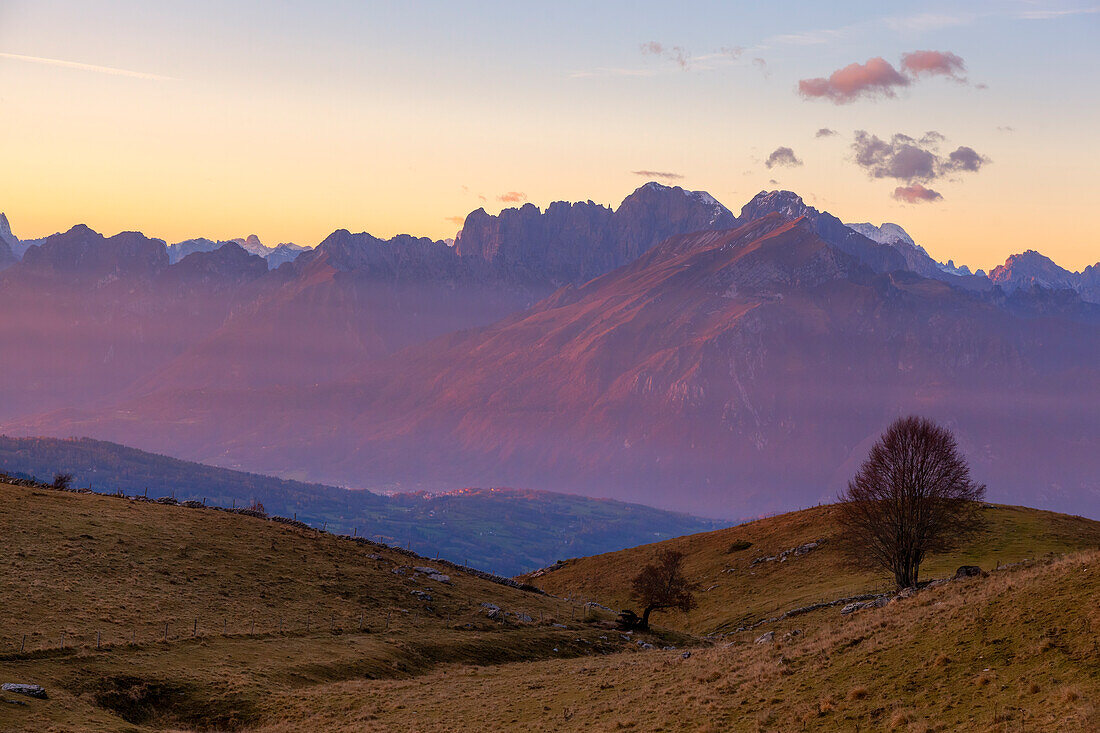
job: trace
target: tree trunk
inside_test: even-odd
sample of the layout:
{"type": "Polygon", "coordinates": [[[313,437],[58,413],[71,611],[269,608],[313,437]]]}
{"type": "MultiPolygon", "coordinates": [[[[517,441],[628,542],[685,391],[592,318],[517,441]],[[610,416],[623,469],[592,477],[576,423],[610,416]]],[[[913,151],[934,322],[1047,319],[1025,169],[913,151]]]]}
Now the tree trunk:
{"type": "Polygon", "coordinates": [[[652,606],[648,606],[644,609],[639,626],[639,630],[649,630],[649,619],[650,613],[654,610],[652,606]]]}
{"type": "Polygon", "coordinates": [[[895,578],[898,590],[916,586],[918,579],[919,563],[911,559],[906,559],[901,561],[895,571],[895,578]]]}

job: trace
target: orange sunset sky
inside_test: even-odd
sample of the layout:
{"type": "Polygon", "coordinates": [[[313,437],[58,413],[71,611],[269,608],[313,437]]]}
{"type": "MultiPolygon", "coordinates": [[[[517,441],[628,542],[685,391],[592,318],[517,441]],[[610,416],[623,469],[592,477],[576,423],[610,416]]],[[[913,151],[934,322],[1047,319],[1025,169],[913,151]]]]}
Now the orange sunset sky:
{"type": "Polygon", "coordinates": [[[81,222],[107,234],[135,229],[171,242],[193,237],[227,238],[256,233],[265,241],[314,245],[337,227],[387,236],[402,232],[441,238],[455,236],[458,218],[481,206],[492,212],[519,201],[588,200],[614,205],[649,178],[709,192],[734,211],[761,189],[786,188],[846,221],[898,222],[936,258],[988,269],[1012,253],[1036,248],[1072,270],[1100,261],[1100,220],[1098,216],[1100,16],[1095,6],[1074,2],[874,3],[585,3],[315,2],[78,2],[0,1],[1,205],[19,238],[40,237],[81,222]],[[860,161],[859,130],[887,144],[904,134],[932,158],[931,168],[898,170],[902,156],[883,166],[860,161]],[[977,162],[952,164],[952,151],[971,150],[977,162]],[[931,200],[903,199],[919,184],[931,200]]]}

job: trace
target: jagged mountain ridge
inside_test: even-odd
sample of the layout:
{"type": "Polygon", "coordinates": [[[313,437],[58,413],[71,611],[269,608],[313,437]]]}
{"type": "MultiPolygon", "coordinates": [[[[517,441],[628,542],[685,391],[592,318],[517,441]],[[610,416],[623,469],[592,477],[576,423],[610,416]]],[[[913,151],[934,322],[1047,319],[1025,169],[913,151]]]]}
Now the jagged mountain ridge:
{"type": "Polygon", "coordinates": [[[1100,308],[1075,300],[978,293],[904,271],[878,272],[820,236],[812,219],[771,213],[737,229],[673,236],[633,262],[582,285],[565,287],[526,311],[484,327],[449,334],[367,363],[329,384],[256,390],[158,389],[84,414],[57,414],[22,424],[21,431],[87,434],[152,450],[171,449],[188,458],[352,485],[442,488],[456,483],[518,485],[619,497],[695,513],[741,517],[831,498],[867,445],[896,414],[918,410],[955,427],[980,479],[989,483],[997,499],[1100,511],[1095,418],[1087,407],[1100,397],[1100,379],[1092,365],[1100,355],[1100,308]]]}

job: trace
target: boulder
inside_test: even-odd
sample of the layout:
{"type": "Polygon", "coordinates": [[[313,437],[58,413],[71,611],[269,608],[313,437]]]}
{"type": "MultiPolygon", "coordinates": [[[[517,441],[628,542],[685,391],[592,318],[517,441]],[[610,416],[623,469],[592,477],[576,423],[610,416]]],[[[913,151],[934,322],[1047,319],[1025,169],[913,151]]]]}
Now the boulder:
{"type": "Polygon", "coordinates": [[[882,607],[888,604],[890,600],[890,596],[882,596],[874,599],[850,603],[844,606],[841,610],[841,615],[848,615],[856,611],[871,608],[877,608],[882,607]]]}
{"type": "Polygon", "coordinates": [[[974,577],[978,577],[982,575],[982,569],[978,566],[963,565],[959,567],[954,575],[954,579],[956,580],[974,577]]]}
{"type": "Polygon", "coordinates": [[[47,699],[47,695],[45,690],[42,686],[34,684],[16,683],[3,683],[0,687],[3,691],[23,695],[40,699],[47,699]]]}
{"type": "Polygon", "coordinates": [[[426,602],[432,602],[432,596],[424,591],[417,590],[413,590],[409,593],[426,602]]]}
{"type": "Polygon", "coordinates": [[[755,639],[755,644],[763,644],[772,643],[774,640],[774,631],[768,631],[755,639]]]}

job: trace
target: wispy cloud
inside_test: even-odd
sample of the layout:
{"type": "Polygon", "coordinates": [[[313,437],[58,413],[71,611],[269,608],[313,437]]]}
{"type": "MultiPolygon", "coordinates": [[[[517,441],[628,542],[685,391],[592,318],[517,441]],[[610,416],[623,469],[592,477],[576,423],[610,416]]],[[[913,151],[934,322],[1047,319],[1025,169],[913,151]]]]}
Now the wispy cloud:
{"type": "Polygon", "coordinates": [[[1085,14],[1093,14],[1100,13],[1100,6],[1093,6],[1093,7],[1066,9],[1043,9],[1027,11],[1021,11],[1016,14],[1016,17],[1027,20],[1042,20],[1055,19],[1070,16],[1085,14]]]}
{"type": "Polygon", "coordinates": [[[506,203],[518,203],[527,201],[527,196],[525,192],[511,191],[496,196],[498,201],[506,203]]]}
{"type": "Polygon", "coordinates": [[[586,78],[607,76],[618,77],[648,77],[656,75],[656,71],[651,69],[636,69],[616,67],[600,67],[592,70],[575,71],[569,74],[569,78],[586,78]]]}
{"type": "Polygon", "coordinates": [[[0,52],[0,58],[65,68],[83,71],[155,81],[172,81],[173,77],[150,73],[64,60],[0,52]]]}
{"type": "Polygon", "coordinates": [[[673,180],[680,180],[685,177],[681,174],[673,172],[646,170],[636,170],[631,172],[634,175],[652,179],[673,180]]]}

